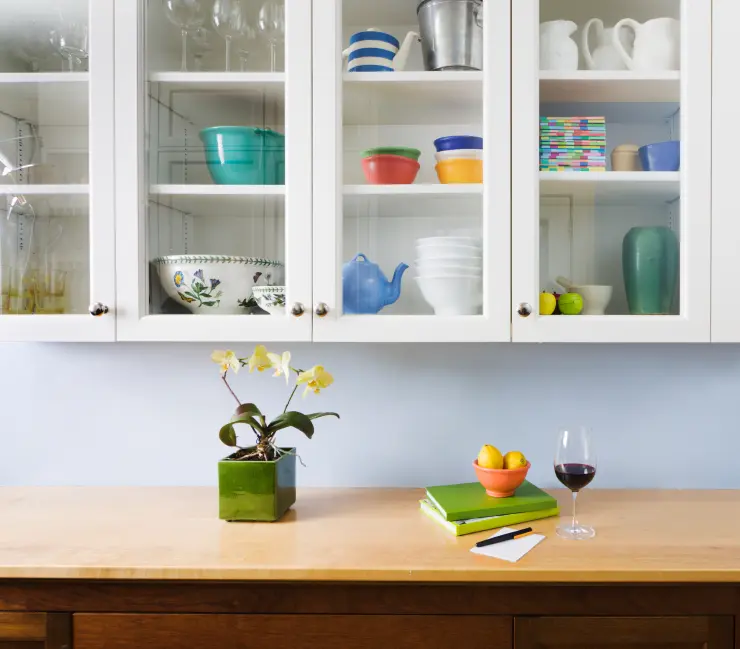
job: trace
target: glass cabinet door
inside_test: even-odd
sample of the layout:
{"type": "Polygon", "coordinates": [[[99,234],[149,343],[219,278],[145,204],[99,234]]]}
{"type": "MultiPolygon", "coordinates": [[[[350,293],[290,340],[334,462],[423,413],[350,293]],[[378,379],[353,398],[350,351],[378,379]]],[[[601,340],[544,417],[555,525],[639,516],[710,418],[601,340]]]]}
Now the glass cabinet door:
{"type": "Polygon", "coordinates": [[[510,13],[508,0],[401,1],[327,0],[314,3],[313,34],[314,60],[314,339],[325,341],[479,341],[510,340],[510,154],[510,13]]]}
{"type": "Polygon", "coordinates": [[[311,33],[311,3],[305,0],[141,0],[118,4],[116,17],[117,163],[117,273],[120,303],[119,338],[137,340],[309,340],[311,336],[311,33]]]}
{"type": "Polygon", "coordinates": [[[703,0],[517,0],[513,4],[513,32],[520,40],[513,49],[513,144],[512,292],[514,341],[653,342],[708,341],[710,306],[711,110],[711,1],[703,0]]]}
{"type": "Polygon", "coordinates": [[[113,93],[113,0],[38,0],[27,3],[1,1],[3,19],[0,28],[0,246],[0,340],[57,341],[113,341],[115,334],[114,308],[113,93]]]}

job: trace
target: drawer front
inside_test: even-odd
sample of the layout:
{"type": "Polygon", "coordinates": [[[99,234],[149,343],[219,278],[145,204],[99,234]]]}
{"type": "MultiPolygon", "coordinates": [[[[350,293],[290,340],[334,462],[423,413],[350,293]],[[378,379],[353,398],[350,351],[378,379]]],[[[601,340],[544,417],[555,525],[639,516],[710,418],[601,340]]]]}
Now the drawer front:
{"type": "Polygon", "coordinates": [[[0,612],[0,649],[71,649],[71,615],[63,613],[46,613],[34,612],[22,613],[0,612]]]}
{"type": "Polygon", "coordinates": [[[208,615],[75,614],[73,624],[75,649],[210,649],[221,647],[231,649],[419,649],[445,649],[464,645],[466,649],[511,649],[513,619],[509,617],[463,616],[308,615],[208,615]]]}

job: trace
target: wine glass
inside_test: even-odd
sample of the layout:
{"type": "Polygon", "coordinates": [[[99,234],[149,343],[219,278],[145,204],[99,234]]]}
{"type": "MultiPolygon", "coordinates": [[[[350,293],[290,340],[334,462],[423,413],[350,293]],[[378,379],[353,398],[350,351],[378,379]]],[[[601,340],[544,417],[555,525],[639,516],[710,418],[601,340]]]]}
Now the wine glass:
{"type": "Polygon", "coordinates": [[[271,71],[276,71],[276,46],[284,41],[285,31],[285,8],[283,3],[272,0],[262,5],[258,17],[258,27],[263,37],[269,41],[271,49],[271,71]]]}
{"type": "Polygon", "coordinates": [[[579,491],[590,483],[596,474],[597,460],[589,429],[583,425],[570,428],[562,429],[559,434],[554,464],[555,473],[558,480],[572,492],[573,500],[572,519],[570,523],[564,523],[557,528],[557,534],[563,538],[579,540],[591,538],[595,535],[595,529],[579,524],[576,517],[576,500],[579,491]]]}
{"type": "Polygon", "coordinates": [[[242,35],[247,24],[247,19],[246,10],[241,0],[215,0],[213,5],[212,20],[215,30],[221,37],[225,39],[226,50],[225,71],[231,71],[231,51],[232,39],[242,35]]]}
{"type": "Polygon", "coordinates": [[[253,41],[257,38],[257,34],[254,28],[245,22],[240,39],[243,43],[243,44],[238,51],[240,62],[240,68],[243,73],[249,70],[249,58],[250,52],[246,49],[246,45],[253,41]]]}
{"type": "Polygon", "coordinates": [[[63,24],[58,28],[51,31],[49,35],[49,41],[54,48],[67,62],[67,71],[74,72],[76,65],[82,67],[82,62],[87,60],[89,56],[88,50],[89,36],[88,28],[87,24],[80,22],[69,22],[63,24]]]}
{"type": "Polygon", "coordinates": [[[204,59],[213,49],[210,36],[211,34],[207,29],[200,27],[192,32],[191,36],[193,43],[193,49],[194,67],[195,71],[204,71],[204,59]]]}
{"type": "Polygon", "coordinates": [[[181,71],[187,71],[187,43],[188,31],[197,29],[202,26],[205,18],[205,14],[201,0],[162,0],[163,9],[167,18],[171,23],[180,28],[181,32],[182,51],[181,66],[181,71]]]}

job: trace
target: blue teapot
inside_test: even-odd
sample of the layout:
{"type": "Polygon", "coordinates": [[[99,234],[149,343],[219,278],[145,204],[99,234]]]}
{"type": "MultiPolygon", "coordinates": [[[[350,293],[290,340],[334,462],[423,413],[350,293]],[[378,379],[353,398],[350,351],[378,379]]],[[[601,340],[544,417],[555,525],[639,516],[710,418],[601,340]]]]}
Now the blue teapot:
{"type": "Polygon", "coordinates": [[[385,307],[396,302],[400,296],[402,276],[409,266],[404,263],[399,264],[390,283],[377,264],[373,263],[364,254],[359,253],[350,261],[343,265],[343,301],[345,314],[375,314],[385,307]]]}

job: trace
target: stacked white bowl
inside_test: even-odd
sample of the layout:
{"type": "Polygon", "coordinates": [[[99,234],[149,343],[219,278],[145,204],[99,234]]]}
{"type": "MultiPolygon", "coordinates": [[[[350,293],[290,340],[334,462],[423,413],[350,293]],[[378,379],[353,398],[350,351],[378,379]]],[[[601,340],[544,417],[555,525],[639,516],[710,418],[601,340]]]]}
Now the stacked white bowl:
{"type": "Polygon", "coordinates": [[[415,264],[417,272],[416,280],[424,298],[433,309],[436,315],[445,316],[480,315],[483,301],[482,286],[482,243],[480,237],[470,236],[437,236],[418,239],[416,243],[417,258],[415,264]]]}

